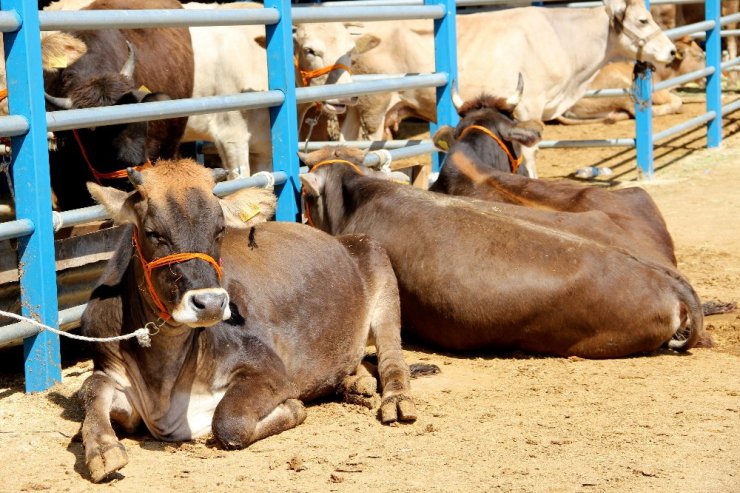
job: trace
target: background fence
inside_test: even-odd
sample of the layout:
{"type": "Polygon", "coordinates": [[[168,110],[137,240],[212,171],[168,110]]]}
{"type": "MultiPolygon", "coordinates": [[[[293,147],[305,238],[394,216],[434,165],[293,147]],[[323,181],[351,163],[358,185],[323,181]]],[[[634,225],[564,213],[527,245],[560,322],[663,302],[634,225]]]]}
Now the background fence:
{"type": "MultiPolygon", "coordinates": [[[[13,179],[15,186],[15,220],[0,223],[0,240],[18,238],[18,273],[21,313],[49,326],[71,327],[77,323],[86,305],[75,305],[59,312],[55,258],[54,231],[107,217],[101,206],[52,214],[47,141],[47,131],[54,131],[240,109],[270,108],[273,167],[278,201],[277,220],[300,221],[297,103],[424,87],[437,87],[437,125],[454,125],[459,121],[450,97],[457,80],[455,15],[455,0],[330,2],[321,8],[291,7],[289,0],[265,0],[264,9],[232,10],[177,10],[37,12],[36,5],[24,0],[0,0],[0,31],[4,32],[10,115],[0,118],[0,136],[11,137],[13,179]],[[239,24],[265,24],[267,33],[268,91],[100,108],[45,112],[41,63],[40,30],[80,30],[119,27],[133,28],[234,25],[239,24]],[[434,19],[435,73],[367,78],[347,84],[296,88],[293,60],[292,23],[389,20],[416,18],[434,19]]],[[[652,176],[652,143],[691,127],[708,123],[709,146],[718,146],[721,139],[721,114],[737,109],[737,102],[721,107],[720,70],[736,64],[737,60],[720,65],[720,27],[735,20],[719,17],[719,0],[706,0],[707,21],[691,27],[687,32],[706,31],[707,69],[660,84],[661,88],[685,82],[687,76],[707,77],[707,114],[653,136],[651,125],[649,76],[641,81],[637,91],[645,109],[638,113],[637,138],[590,141],[543,142],[540,147],[612,145],[638,146],[638,163],[646,176],[652,176]]],[[[61,378],[59,337],[22,322],[0,327],[0,344],[23,338],[27,392],[46,389],[61,378]]],[[[431,142],[390,141],[379,145],[389,148],[393,160],[434,152],[431,142]]],[[[263,175],[218,184],[216,193],[225,194],[247,187],[264,185],[268,180],[263,175]]],[[[458,0],[457,6],[511,3],[494,0],[458,0]]],[[[374,164],[381,158],[370,153],[366,164],[374,164]]],[[[685,33],[676,29],[675,37],[685,33]]]]}

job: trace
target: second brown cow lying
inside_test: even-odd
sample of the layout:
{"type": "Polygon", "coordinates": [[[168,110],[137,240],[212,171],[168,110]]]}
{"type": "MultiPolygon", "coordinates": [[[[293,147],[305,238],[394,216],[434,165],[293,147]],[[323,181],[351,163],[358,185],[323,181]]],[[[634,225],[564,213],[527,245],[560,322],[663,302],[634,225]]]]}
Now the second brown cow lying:
{"type": "Polygon", "coordinates": [[[363,158],[362,152],[341,148],[326,149],[302,156],[313,172],[301,176],[308,213],[316,226],[332,234],[366,233],[386,248],[398,278],[404,328],[424,341],[447,350],[519,349],[538,353],[593,358],[617,357],[656,350],[665,345],[679,352],[695,346],[703,321],[699,299],[687,280],[670,266],[638,256],[609,240],[622,231],[602,220],[603,212],[568,213],[547,211],[506,204],[443,195],[394,183],[359,165],[363,158]]]}

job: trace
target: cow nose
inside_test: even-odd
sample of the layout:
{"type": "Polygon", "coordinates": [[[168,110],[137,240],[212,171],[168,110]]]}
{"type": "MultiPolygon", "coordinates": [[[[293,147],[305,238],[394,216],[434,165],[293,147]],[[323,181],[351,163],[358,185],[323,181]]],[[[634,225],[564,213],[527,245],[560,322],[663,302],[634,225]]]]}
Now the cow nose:
{"type": "Polygon", "coordinates": [[[189,302],[196,313],[211,313],[222,312],[226,308],[228,301],[228,297],[226,293],[221,291],[212,292],[208,291],[193,294],[189,299],[189,302]]]}
{"type": "Polygon", "coordinates": [[[673,49],[671,49],[670,54],[673,59],[677,58],[676,57],[677,52],[675,48],[673,49]]]}

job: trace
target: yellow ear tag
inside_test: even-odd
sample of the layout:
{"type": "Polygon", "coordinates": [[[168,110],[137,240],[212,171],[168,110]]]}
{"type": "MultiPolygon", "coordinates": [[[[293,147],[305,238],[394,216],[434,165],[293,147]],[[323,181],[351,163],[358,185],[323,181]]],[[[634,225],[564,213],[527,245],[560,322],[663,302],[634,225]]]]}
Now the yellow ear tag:
{"type": "Polygon", "coordinates": [[[151,89],[150,91],[145,85],[142,85],[138,90],[140,91],[148,94],[151,93],[151,89]]]}
{"type": "Polygon", "coordinates": [[[245,223],[246,223],[253,218],[258,215],[261,211],[260,207],[257,205],[249,205],[239,212],[239,218],[245,223]]]}
{"type": "Polygon", "coordinates": [[[50,64],[52,68],[62,69],[68,67],[68,62],[66,53],[62,53],[62,54],[55,56],[50,60],[50,64]]]}
{"type": "Polygon", "coordinates": [[[449,148],[447,141],[443,140],[441,140],[437,142],[436,141],[435,144],[439,149],[441,149],[448,152],[449,148]]]}

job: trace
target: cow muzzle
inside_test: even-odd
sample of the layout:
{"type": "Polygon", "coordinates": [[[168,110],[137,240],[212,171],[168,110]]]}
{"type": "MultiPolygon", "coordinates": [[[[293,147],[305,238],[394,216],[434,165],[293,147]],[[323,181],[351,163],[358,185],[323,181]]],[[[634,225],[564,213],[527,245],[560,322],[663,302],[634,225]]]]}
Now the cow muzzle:
{"type": "Polygon", "coordinates": [[[335,99],[324,101],[323,106],[326,111],[335,114],[344,114],[349,106],[356,106],[358,103],[358,97],[350,97],[352,98],[335,99]]]}
{"type": "Polygon", "coordinates": [[[231,312],[229,306],[229,296],[225,289],[219,288],[208,288],[206,289],[198,289],[188,290],[183,296],[180,302],[172,312],[172,318],[179,323],[185,324],[191,327],[207,327],[212,326],[220,322],[231,318],[231,312]]]}

